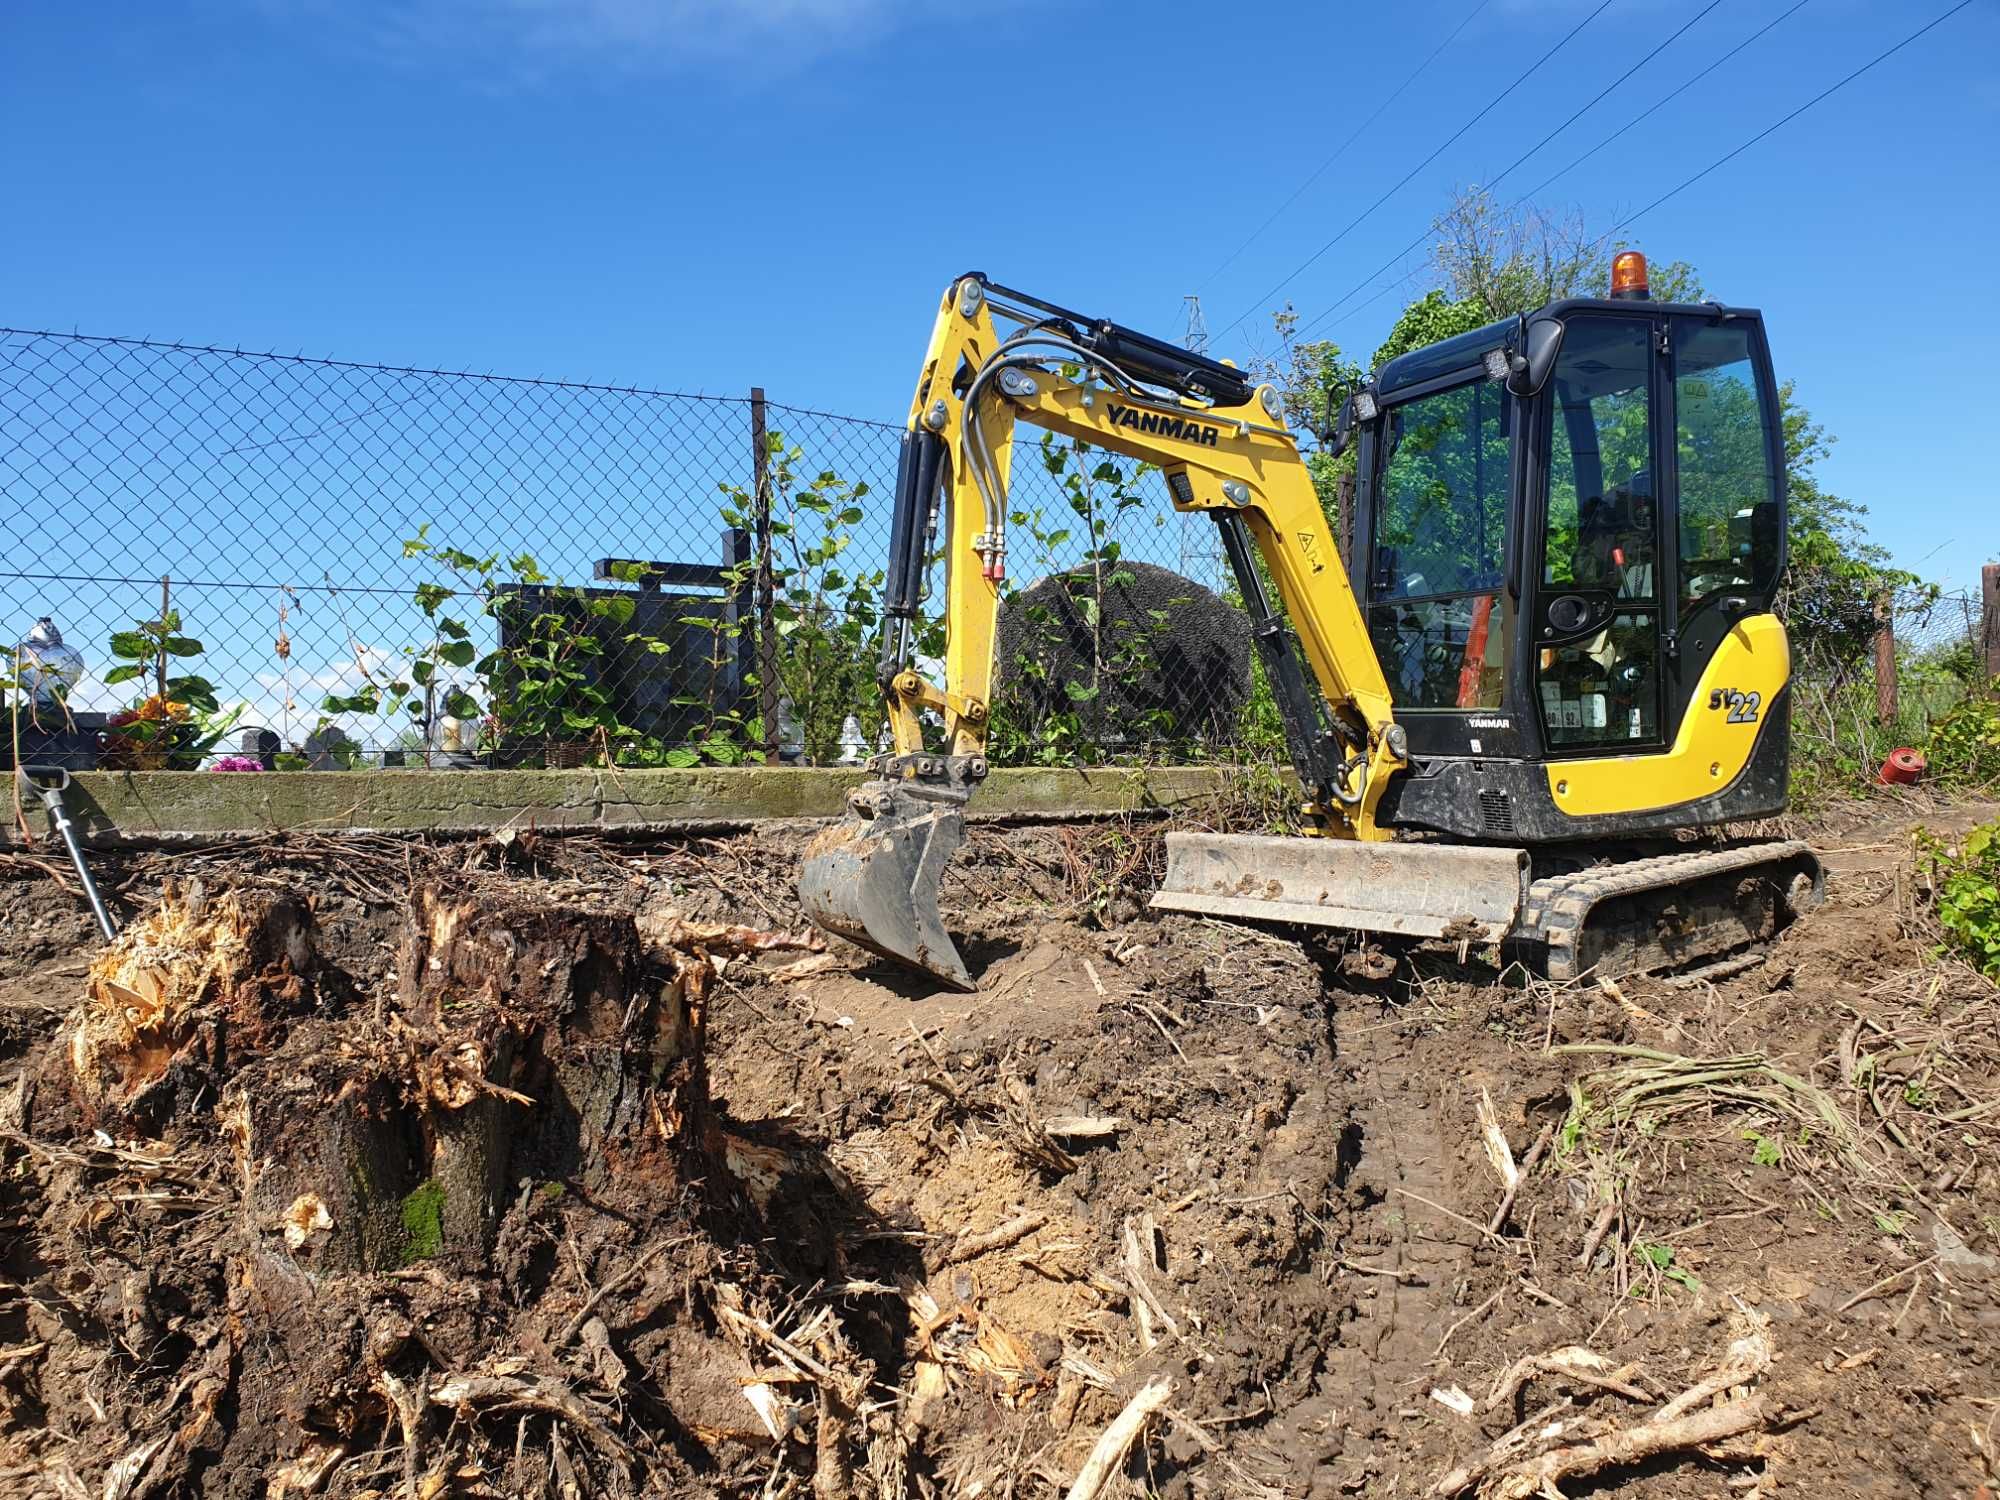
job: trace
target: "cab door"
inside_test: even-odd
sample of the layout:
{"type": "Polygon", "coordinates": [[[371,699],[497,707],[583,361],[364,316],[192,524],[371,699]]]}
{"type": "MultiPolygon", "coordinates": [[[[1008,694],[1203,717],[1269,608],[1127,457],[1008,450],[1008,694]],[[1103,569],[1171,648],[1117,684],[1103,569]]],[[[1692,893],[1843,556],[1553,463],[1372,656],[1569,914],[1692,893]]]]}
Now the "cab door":
{"type": "Polygon", "coordinates": [[[1639,753],[1659,747],[1670,733],[1674,595],[1662,519],[1664,322],[1652,316],[1583,312],[1572,314],[1539,414],[1538,448],[1544,457],[1527,591],[1532,712],[1539,717],[1545,751],[1551,757],[1639,753]]]}
{"type": "Polygon", "coordinates": [[[1751,682],[1712,685],[1699,704],[1693,700],[1718,648],[1738,622],[1771,611],[1784,557],[1784,492],[1782,433],[1779,405],[1761,320],[1755,314],[1719,312],[1712,317],[1676,313],[1670,321],[1673,509],[1669,521],[1675,559],[1674,638],[1669,684],[1682,713],[1718,713],[1727,725],[1760,724],[1775,708],[1751,682]]]}
{"type": "Polygon", "coordinates": [[[1738,622],[1770,611],[1783,559],[1782,436],[1761,322],[1754,313],[1634,307],[1630,310],[1573,312],[1537,419],[1542,469],[1535,508],[1541,565],[1529,573],[1530,682],[1550,758],[1643,755],[1673,746],[1687,713],[1714,710],[1732,724],[1755,724],[1767,708],[1755,686],[1725,686],[1716,705],[1702,683],[1716,652],[1738,622]]]}

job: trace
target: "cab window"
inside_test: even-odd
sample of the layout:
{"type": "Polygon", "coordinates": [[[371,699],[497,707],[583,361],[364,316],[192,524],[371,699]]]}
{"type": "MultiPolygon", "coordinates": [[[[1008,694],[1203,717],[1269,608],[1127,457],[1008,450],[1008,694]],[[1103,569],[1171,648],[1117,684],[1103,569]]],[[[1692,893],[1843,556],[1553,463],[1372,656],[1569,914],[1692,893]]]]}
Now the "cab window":
{"type": "Polygon", "coordinates": [[[1675,429],[1679,492],[1679,552],[1683,609],[1721,590],[1767,591],[1775,578],[1781,551],[1775,449],[1749,327],[1678,320],[1674,335],[1675,429]]]}
{"type": "Polygon", "coordinates": [[[1651,460],[1651,330],[1643,321],[1578,320],[1569,328],[1554,382],[1555,402],[1551,432],[1548,519],[1544,584],[1608,590],[1622,598],[1649,600],[1656,598],[1656,512],[1651,460]]]}
{"type": "Polygon", "coordinates": [[[1502,387],[1482,379],[1392,406],[1384,416],[1378,460],[1368,626],[1395,704],[1402,709],[1474,710],[1496,708],[1502,700],[1511,614],[1500,607],[1510,506],[1508,398],[1502,387]]]}
{"type": "Polygon", "coordinates": [[[1508,445],[1504,424],[1505,392],[1483,380],[1391,407],[1385,418],[1378,484],[1372,596],[1376,599],[1440,597],[1492,591],[1502,582],[1508,509],[1508,445]]]}

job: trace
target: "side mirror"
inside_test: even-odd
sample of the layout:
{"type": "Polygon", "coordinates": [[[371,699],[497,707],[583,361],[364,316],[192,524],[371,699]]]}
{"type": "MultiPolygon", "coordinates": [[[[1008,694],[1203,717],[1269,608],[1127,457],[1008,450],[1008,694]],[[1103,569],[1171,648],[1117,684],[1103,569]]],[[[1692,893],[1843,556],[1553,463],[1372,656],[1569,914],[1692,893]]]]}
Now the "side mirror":
{"type": "Polygon", "coordinates": [[[1563,321],[1553,318],[1538,318],[1531,322],[1524,316],[1507,345],[1508,370],[1505,387],[1514,395],[1525,398],[1537,395],[1546,383],[1560,350],[1565,330],[1563,321]]]}
{"type": "MultiPolygon", "coordinates": [[[[1364,388],[1356,387],[1350,390],[1320,437],[1328,456],[1337,458],[1352,444],[1356,422],[1372,420],[1377,409],[1373,395],[1364,388]]],[[[1332,405],[1333,389],[1329,388],[1326,394],[1329,411],[1332,405]]]]}
{"type": "Polygon", "coordinates": [[[1339,457],[1352,442],[1354,423],[1354,401],[1351,392],[1342,400],[1336,412],[1333,408],[1333,391],[1330,387],[1326,393],[1329,416],[1327,427],[1321,436],[1324,449],[1332,457],[1339,457]]]}

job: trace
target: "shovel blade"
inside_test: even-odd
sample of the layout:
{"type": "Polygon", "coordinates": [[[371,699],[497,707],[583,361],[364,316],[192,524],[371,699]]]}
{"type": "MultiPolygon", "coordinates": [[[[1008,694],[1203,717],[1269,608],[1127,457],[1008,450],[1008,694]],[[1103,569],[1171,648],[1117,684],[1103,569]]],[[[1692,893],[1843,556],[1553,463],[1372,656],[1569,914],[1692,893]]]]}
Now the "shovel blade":
{"type": "Polygon", "coordinates": [[[824,930],[963,992],[976,988],[942,922],[937,902],[943,870],[964,837],[963,799],[941,800],[890,782],[864,785],[851,799],[849,815],[817,836],[808,847],[797,889],[807,917],[824,930]]]}
{"type": "Polygon", "coordinates": [[[1521,913],[1529,882],[1529,859],[1525,850],[1423,843],[1364,843],[1321,838],[1171,833],[1167,836],[1168,869],[1151,906],[1229,918],[1263,920],[1423,938],[1462,937],[1498,940],[1512,930],[1521,913]]]}

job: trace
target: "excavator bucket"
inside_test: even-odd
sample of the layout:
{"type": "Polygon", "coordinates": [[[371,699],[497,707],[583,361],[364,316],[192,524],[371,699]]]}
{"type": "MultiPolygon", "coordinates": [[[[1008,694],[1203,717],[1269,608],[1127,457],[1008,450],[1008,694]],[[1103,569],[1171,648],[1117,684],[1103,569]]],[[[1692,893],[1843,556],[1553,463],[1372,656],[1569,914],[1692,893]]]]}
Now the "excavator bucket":
{"type": "Polygon", "coordinates": [[[1408,936],[1499,940],[1513,929],[1522,912],[1529,883],[1529,859],[1525,850],[1424,843],[1366,843],[1322,838],[1172,833],[1167,835],[1168,866],[1163,884],[1151,901],[1153,908],[1408,936]]]}
{"type": "Polygon", "coordinates": [[[942,922],[937,901],[943,870],[962,840],[964,831],[964,793],[884,781],[866,783],[849,797],[849,815],[817,836],[807,849],[797,889],[805,912],[820,928],[965,992],[976,988],[942,922]]]}

